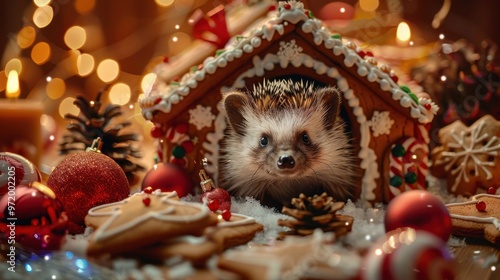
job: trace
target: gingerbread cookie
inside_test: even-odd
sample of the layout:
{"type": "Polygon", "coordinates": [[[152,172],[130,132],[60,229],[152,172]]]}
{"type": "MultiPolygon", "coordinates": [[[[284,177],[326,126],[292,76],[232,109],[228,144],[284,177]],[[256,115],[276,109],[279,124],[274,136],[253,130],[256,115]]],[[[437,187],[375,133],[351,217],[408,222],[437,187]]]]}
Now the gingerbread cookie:
{"type": "Polygon", "coordinates": [[[500,195],[479,194],[472,197],[472,200],[460,203],[452,203],[446,205],[450,213],[452,220],[452,234],[462,236],[476,238],[483,238],[493,243],[500,244],[500,195]]]}
{"type": "Polygon", "coordinates": [[[201,236],[206,227],[215,225],[218,221],[216,216],[210,213],[209,209],[203,204],[183,202],[172,199],[176,197],[175,193],[163,193],[156,191],[151,194],[137,193],[122,201],[95,207],[90,210],[85,220],[88,226],[97,227],[90,237],[87,255],[113,254],[132,251],[168,239],[188,234],[197,236],[201,236]]]}
{"type": "Polygon", "coordinates": [[[316,230],[313,235],[304,237],[290,236],[283,241],[278,241],[274,246],[256,245],[244,250],[231,250],[224,253],[218,261],[218,267],[235,273],[241,275],[243,279],[253,280],[276,279],[352,279],[358,274],[361,263],[361,257],[340,247],[328,243],[333,236],[330,234],[325,234],[320,230],[316,230]]]}
{"type": "Polygon", "coordinates": [[[491,115],[486,115],[478,120],[469,127],[459,121],[457,121],[443,128],[439,131],[439,138],[442,145],[435,148],[432,152],[432,156],[434,163],[431,170],[436,177],[447,178],[448,192],[459,195],[470,196],[479,193],[478,186],[486,190],[491,187],[495,187],[500,178],[500,121],[495,120],[491,115]]]}
{"type": "Polygon", "coordinates": [[[221,251],[232,247],[245,244],[252,240],[258,232],[262,231],[264,228],[262,224],[256,222],[254,218],[240,214],[233,213],[229,221],[221,221],[214,227],[208,228],[206,232],[207,238],[208,238],[218,244],[221,251]]]}

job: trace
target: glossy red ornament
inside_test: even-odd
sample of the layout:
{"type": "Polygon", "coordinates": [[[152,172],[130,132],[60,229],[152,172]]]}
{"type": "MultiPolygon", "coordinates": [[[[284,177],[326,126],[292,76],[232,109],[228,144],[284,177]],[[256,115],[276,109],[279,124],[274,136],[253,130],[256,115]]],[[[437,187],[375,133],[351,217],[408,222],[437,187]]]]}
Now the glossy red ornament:
{"type": "Polygon", "coordinates": [[[186,170],[180,167],[175,164],[169,163],[159,163],[154,165],[152,169],[146,174],[143,180],[141,189],[143,190],[148,187],[152,187],[154,189],[159,189],[163,192],[167,192],[176,191],[179,197],[183,197],[193,193],[194,188],[192,179],[186,171],[186,170]]]}
{"type": "Polygon", "coordinates": [[[211,200],[209,201],[208,201],[207,205],[210,210],[214,212],[218,210],[219,208],[219,204],[217,200],[211,200]]]}
{"type": "Polygon", "coordinates": [[[0,239],[2,243],[14,246],[16,242],[25,248],[36,252],[42,252],[60,249],[61,244],[66,234],[68,225],[68,218],[63,209],[62,203],[57,199],[52,191],[47,187],[39,183],[34,183],[32,188],[21,184],[17,186],[14,194],[4,195],[0,201],[0,239]]]}
{"type": "Polygon", "coordinates": [[[231,206],[231,198],[228,192],[220,187],[217,187],[209,191],[204,192],[201,196],[201,201],[206,204],[207,204],[211,201],[217,201],[217,202],[219,206],[217,210],[230,210],[231,206]]]}
{"type": "Polygon", "coordinates": [[[485,202],[481,200],[478,200],[476,204],[476,209],[480,212],[485,212],[487,206],[485,202]]]}
{"type": "Polygon", "coordinates": [[[41,183],[41,177],[40,173],[34,164],[27,159],[17,154],[8,152],[0,152],[0,197],[5,194],[10,190],[13,191],[16,186],[21,185],[28,185],[32,182],[36,181],[41,183]]]}
{"type": "Polygon", "coordinates": [[[229,221],[232,215],[232,214],[229,210],[225,209],[224,211],[223,209],[221,214],[222,218],[226,221],[229,221]]]}
{"type": "Polygon", "coordinates": [[[487,194],[492,194],[492,195],[496,194],[497,188],[493,187],[489,187],[487,191],[487,194]]]}
{"type": "Polygon", "coordinates": [[[364,260],[365,263],[361,279],[366,280],[384,279],[385,280],[401,280],[416,279],[423,280],[440,279],[447,280],[455,279],[456,271],[456,265],[450,252],[445,242],[434,235],[424,231],[417,231],[411,228],[400,228],[390,232],[371,247],[364,260]]]}
{"type": "Polygon", "coordinates": [[[89,209],[103,204],[115,202],[122,200],[128,197],[130,193],[130,187],[126,175],[118,164],[108,156],[97,152],[79,152],[68,156],[60,163],[55,168],[48,179],[47,184],[55,193],[57,197],[62,203],[70,221],[69,232],[73,234],[83,233],[85,225],[84,219],[87,214],[89,209]]]}
{"type": "Polygon", "coordinates": [[[389,204],[386,211],[384,223],[386,232],[405,227],[410,227],[416,230],[422,230],[431,233],[445,241],[447,241],[451,233],[451,218],[445,205],[435,196],[424,190],[409,190],[395,197],[389,204]]]}

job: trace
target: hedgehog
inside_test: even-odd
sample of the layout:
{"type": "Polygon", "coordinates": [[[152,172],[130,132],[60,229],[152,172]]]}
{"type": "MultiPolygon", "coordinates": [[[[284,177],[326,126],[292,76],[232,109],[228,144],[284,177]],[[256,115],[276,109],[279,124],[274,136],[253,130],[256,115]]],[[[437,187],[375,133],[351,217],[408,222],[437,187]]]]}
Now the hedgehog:
{"type": "Polygon", "coordinates": [[[259,84],[255,84],[252,91],[246,93],[238,91],[231,91],[223,95],[222,106],[228,126],[221,149],[220,173],[220,186],[236,197],[252,197],[260,201],[263,205],[273,207],[279,210],[283,206],[290,205],[291,199],[303,193],[309,196],[326,192],[337,200],[344,201],[353,198],[356,172],[352,147],[350,140],[344,130],[345,124],[339,114],[341,99],[339,91],[333,87],[315,87],[313,82],[287,80],[265,80],[259,84]]]}

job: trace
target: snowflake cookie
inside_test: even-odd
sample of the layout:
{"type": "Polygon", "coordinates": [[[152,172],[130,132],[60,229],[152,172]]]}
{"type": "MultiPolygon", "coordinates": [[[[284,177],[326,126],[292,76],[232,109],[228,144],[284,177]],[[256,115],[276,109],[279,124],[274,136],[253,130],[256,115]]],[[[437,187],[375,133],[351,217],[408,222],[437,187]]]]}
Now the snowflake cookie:
{"type": "Polygon", "coordinates": [[[458,195],[471,196],[480,192],[484,192],[490,188],[496,188],[500,179],[500,121],[495,120],[491,115],[486,115],[478,120],[469,127],[459,121],[453,123],[440,129],[439,134],[439,139],[442,144],[432,151],[432,156],[434,163],[431,170],[433,174],[438,177],[447,179],[448,192],[458,195]],[[483,191],[479,191],[482,187],[483,191]]]}

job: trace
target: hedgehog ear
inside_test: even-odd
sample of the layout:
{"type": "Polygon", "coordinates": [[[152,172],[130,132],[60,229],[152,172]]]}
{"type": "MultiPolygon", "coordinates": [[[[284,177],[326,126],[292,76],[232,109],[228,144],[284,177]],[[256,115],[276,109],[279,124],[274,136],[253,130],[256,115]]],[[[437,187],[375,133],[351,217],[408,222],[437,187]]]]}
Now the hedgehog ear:
{"type": "Polygon", "coordinates": [[[246,94],[240,92],[234,91],[236,92],[230,92],[224,95],[223,100],[223,106],[226,113],[226,118],[230,125],[237,134],[241,136],[245,136],[245,119],[243,113],[244,108],[248,102],[248,98],[246,94]]]}
{"type": "Polygon", "coordinates": [[[341,98],[340,94],[337,89],[332,87],[321,89],[316,93],[322,95],[322,103],[325,108],[325,113],[323,117],[324,124],[326,129],[330,129],[334,128],[335,124],[336,124],[340,108],[341,98]]]}

